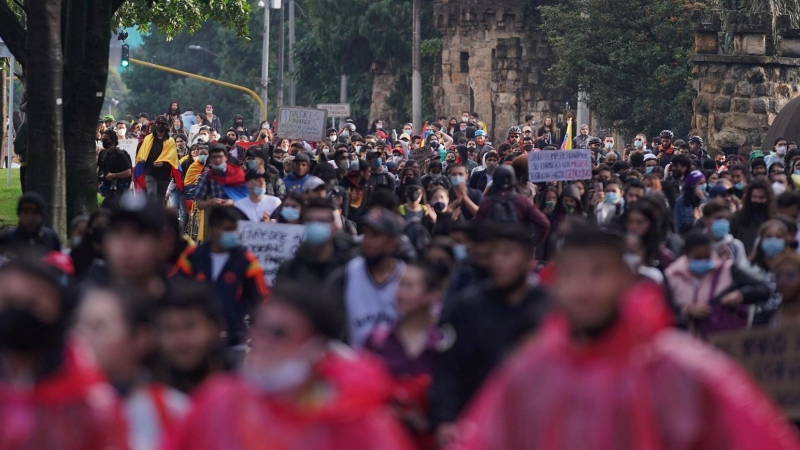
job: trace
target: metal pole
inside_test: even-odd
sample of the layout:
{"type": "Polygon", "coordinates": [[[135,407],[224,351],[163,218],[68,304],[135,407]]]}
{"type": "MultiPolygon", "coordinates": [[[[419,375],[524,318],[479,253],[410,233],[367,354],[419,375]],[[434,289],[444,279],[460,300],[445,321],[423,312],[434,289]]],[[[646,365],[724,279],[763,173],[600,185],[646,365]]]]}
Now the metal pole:
{"type": "Polygon", "coordinates": [[[421,29],[420,20],[421,0],[413,0],[413,9],[412,13],[413,19],[413,33],[412,62],[412,114],[413,130],[415,135],[420,135],[422,123],[421,86],[421,29]]]}
{"type": "Polygon", "coordinates": [[[285,43],[285,17],[284,10],[280,8],[280,32],[279,47],[278,64],[279,68],[278,75],[278,82],[277,105],[282,107],[284,96],[284,65],[285,43]]]}
{"type": "Polygon", "coordinates": [[[9,75],[10,75],[8,95],[8,114],[9,124],[7,132],[7,186],[12,186],[12,158],[13,140],[12,136],[13,126],[14,98],[14,81],[13,76],[15,63],[15,59],[12,54],[9,58],[9,75]]]}
{"type": "Polygon", "coordinates": [[[295,106],[296,102],[296,96],[295,81],[293,75],[294,64],[293,63],[293,52],[295,41],[295,4],[294,0],[289,0],[289,55],[288,59],[289,81],[289,98],[290,106],[295,106]]]}
{"type": "MultiPolygon", "coordinates": [[[[348,103],[348,94],[347,75],[343,73],[340,77],[340,103],[348,103]]],[[[339,120],[339,131],[343,128],[346,118],[342,117],[339,120]]]]}
{"type": "Polygon", "coordinates": [[[268,75],[269,53],[270,14],[270,6],[267,2],[264,6],[264,31],[263,40],[262,57],[261,100],[264,106],[265,112],[264,116],[267,116],[268,96],[268,75]]]}

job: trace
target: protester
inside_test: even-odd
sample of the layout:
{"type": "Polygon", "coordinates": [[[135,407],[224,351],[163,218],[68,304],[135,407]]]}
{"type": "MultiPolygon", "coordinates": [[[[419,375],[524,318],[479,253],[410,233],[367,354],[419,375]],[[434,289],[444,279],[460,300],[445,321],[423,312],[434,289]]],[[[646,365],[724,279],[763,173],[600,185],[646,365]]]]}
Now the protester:
{"type": "Polygon", "coordinates": [[[234,206],[244,214],[248,220],[256,222],[269,222],[273,213],[281,204],[281,200],[277,197],[266,194],[266,173],[254,170],[250,170],[245,175],[245,182],[248,189],[248,196],[234,202],[234,206]]]}
{"type": "Polygon", "coordinates": [[[169,122],[166,116],[160,115],[155,118],[155,131],[144,137],[137,147],[134,177],[139,188],[146,191],[149,197],[162,202],[166,200],[166,195],[170,182],[174,181],[178,189],[182,189],[183,185],[179,167],[177,148],[175,141],[168,133],[169,122]]]}
{"type": "Polygon", "coordinates": [[[18,225],[0,231],[0,256],[11,259],[21,256],[30,256],[28,252],[38,252],[42,255],[51,251],[61,251],[61,242],[54,231],[44,225],[44,216],[47,206],[43,197],[36,192],[27,192],[20,197],[17,204],[18,225]]]}

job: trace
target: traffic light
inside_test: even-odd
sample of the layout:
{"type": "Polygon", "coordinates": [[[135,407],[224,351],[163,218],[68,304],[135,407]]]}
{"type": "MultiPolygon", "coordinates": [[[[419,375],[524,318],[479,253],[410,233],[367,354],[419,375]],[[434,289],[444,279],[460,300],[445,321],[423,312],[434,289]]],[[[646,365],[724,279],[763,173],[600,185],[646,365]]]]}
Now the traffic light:
{"type": "Polygon", "coordinates": [[[121,48],[121,63],[120,63],[122,67],[126,67],[129,66],[129,48],[128,44],[123,44],[121,48]]]}

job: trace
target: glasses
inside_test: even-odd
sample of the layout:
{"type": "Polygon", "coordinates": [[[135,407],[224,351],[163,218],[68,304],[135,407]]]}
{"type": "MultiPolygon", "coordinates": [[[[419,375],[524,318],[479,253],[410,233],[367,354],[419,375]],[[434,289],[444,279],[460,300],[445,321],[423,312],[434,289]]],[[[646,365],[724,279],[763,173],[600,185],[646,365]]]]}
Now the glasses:
{"type": "Polygon", "coordinates": [[[511,134],[510,133],[509,138],[519,138],[520,135],[518,134],[511,134]]]}

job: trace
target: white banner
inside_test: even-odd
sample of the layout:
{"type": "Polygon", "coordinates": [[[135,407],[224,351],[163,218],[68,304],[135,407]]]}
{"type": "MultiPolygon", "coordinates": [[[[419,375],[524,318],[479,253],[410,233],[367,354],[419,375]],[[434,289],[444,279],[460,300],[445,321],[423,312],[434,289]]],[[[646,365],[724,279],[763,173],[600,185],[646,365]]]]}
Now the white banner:
{"type": "Polygon", "coordinates": [[[316,142],[320,141],[324,138],[326,129],[327,113],[325,110],[311,108],[291,107],[280,107],[277,120],[276,133],[279,138],[296,139],[311,142],[316,142]]]}
{"type": "Polygon", "coordinates": [[[298,248],[305,238],[305,226],[301,225],[243,221],[238,221],[238,229],[242,238],[242,244],[257,257],[264,271],[268,285],[273,286],[278,269],[283,262],[292,258],[296,255],[298,248]]]}
{"type": "Polygon", "coordinates": [[[529,152],[528,157],[529,181],[535,183],[540,182],[559,181],[587,180],[592,178],[592,168],[591,151],[587,149],[585,150],[563,150],[543,151],[529,152]]]}
{"type": "Polygon", "coordinates": [[[316,108],[326,110],[328,117],[350,117],[350,103],[340,103],[338,104],[318,104],[316,108]]]}
{"type": "Polygon", "coordinates": [[[130,157],[132,166],[136,166],[136,152],[138,143],[138,139],[121,139],[118,144],[118,148],[128,153],[130,157]]]}

